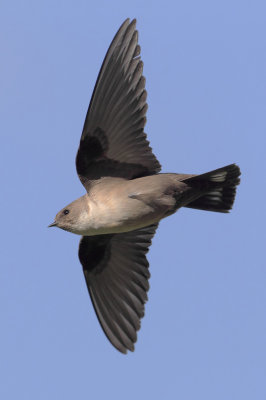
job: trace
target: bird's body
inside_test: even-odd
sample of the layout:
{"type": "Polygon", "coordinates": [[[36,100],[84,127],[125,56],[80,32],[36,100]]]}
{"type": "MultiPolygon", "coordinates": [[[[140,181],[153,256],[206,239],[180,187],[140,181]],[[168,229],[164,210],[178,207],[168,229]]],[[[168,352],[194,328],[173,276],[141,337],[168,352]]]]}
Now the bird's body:
{"type": "Polygon", "coordinates": [[[159,174],[156,175],[129,180],[122,178],[105,177],[94,184],[88,193],[69,205],[67,209],[71,207],[79,207],[81,218],[78,226],[70,232],[80,235],[90,236],[94,235],[127,232],[138,229],[158,222],[163,218],[173,213],[176,209],[185,204],[184,193],[186,193],[187,200],[191,199],[189,195],[193,196],[191,188],[180,180],[183,176],[178,174],[159,174]],[[183,201],[178,203],[177,198],[183,196],[183,201]]]}
{"type": "Polygon", "coordinates": [[[145,80],[142,74],[143,65],[141,60],[135,21],[126,20],[119,29],[107,52],[96,83],[84,125],[76,160],[77,173],[87,193],[64,208],[56,215],[55,222],[51,225],[82,236],[79,248],[79,258],[82,265],[89,292],[100,323],[107,337],[118,350],[125,353],[129,350],[133,351],[137,337],[136,333],[140,326],[140,320],[144,314],[144,304],[147,299],[149,273],[146,255],[160,220],[174,213],[181,207],[185,207],[226,213],[232,208],[241,170],[234,164],[199,175],[167,173],[160,173],[161,167],[151,148],[144,132],[147,110],[145,80]]]}

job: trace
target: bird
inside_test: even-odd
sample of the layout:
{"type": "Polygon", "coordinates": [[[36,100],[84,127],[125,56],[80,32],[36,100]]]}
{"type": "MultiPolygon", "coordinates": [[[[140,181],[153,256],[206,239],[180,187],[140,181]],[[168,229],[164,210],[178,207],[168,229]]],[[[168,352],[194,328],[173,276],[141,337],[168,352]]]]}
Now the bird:
{"type": "Polygon", "coordinates": [[[76,168],[78,176],[87,193],[70,204],[56,214],[55,221],[48,227],[56,227],[81,236],[78,253],[83,270],[89,294],[100,324],[106,336],[114,347],[122,353],[133,352],[144,311],[149,285],[149,265],[146,256],[160,220],[173,214],[182,207],[224,213],[229,213],[235,200],[236,188],[240,181],[240,169],[235,163],[200,175],[194,174],[160,173],[161,165],[152,151],[144,129],[146,121],[147,95],[135,19],[128,18],[122,24],[113,39],[103,61],[93,92],[85,120],[76,157],[76,168]]]}

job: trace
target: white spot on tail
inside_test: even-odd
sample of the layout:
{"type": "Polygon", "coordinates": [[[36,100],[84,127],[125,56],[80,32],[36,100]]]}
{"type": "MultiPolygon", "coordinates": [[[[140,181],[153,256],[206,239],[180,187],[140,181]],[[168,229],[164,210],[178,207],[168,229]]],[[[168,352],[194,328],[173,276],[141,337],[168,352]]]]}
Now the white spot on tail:
{"type": "Polygon", "coordinates": [[[218,188],[220,189],[216,189],[208,193],[206,197],[208,197],[210,200],[220,202],[222,198],[223,188],[218,188]]]}
{"type": "Polygon", "coordinates": [[[227,173],[228,172],[224,171],[211,176],[210,181],[215,182],[216,182],[220,183],[225,182],[227,174],[227,173]]]}

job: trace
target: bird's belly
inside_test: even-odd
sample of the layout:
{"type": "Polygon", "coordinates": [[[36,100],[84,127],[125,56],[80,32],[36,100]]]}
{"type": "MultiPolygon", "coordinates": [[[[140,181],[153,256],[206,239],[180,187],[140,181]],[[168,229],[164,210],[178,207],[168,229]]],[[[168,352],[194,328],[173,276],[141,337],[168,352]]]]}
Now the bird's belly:
{"type": "Polygon", "coordinates": [[[104,234],[120,233],[135,230],[158,222],[162,216],[155,212],[153,208],[137,200],[129,199],[126,203],[125,201],[117,202],[115,205],[111,203],[95,204],[90,204],[90,216],[88,221],[82,227],[80,234],[86,236],[90,236],[104,234]]]}

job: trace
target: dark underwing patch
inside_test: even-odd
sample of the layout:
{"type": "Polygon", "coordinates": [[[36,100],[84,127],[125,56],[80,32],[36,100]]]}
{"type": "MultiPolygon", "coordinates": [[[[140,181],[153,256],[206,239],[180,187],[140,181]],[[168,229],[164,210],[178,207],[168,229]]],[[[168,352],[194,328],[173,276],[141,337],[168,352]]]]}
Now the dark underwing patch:
{"type": "Polygon", "coordinates": [[[87,272],[97,274],[102,272],[104,268],[107,264],[110,257],[110,251],[111,245],[110,241],[113,235],[107,235],[87,236],[83,236],[80,242],[79,249],[79,258],[81,263],[83,267],[84,272],[87,272]]]}

